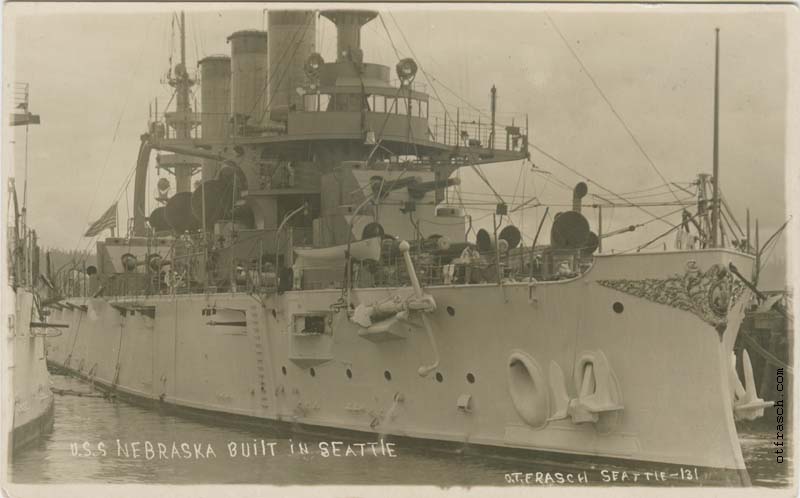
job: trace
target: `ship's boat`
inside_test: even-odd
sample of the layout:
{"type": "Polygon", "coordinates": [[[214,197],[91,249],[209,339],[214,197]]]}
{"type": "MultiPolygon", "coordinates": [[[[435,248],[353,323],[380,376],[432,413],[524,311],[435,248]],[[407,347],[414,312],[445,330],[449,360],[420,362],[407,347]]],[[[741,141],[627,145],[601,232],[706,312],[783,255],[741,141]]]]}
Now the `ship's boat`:
{"type": "MultiPolygon", "coordinates": [[[[444,194],[458,183],[452,176],[460,168],[528,159],[528,129],[525,115],[504,127],[495,121],[495,88],[490,119],[473,120],[447,113],[437,127],[432,124],[434,102],[414,85],[419,63],[405,58],[394,67],[399,86],[391,82],[391,68],[363,61],[359,30],[379,14],[362,10],[322,11],[321,16],[337,25],[337,60],[325,61],[314,49],[317,16],[311,10],[269,11],[267,31],[240,31],[230,36],[231,54],[200,60],[203,102],[199,115],[201,137],[186,141],[186,108],[151,124],[142,141],[135,179],[134,221],[129,235],[97,242],[98,269],[85,292],[65,298],[51,312],[53,320],[70,324],[61,336],[48,339],[48,361],[84,377],[119,394],[210,413],[231,414],[263,422],[423,439],[457,448],[463,445],[577,455],[680,466],[739,483],[748,481],[734,419],[758,417],[765,405],[749,382],[741,383],[731,364],[733,345],[751,292],[745,282],[754,262],[749,246],[726,248],[710,228],[707,201],[675,227],[684,233],[701,226],[695,242],[668,251],[609,253],[598,248],[606,234],[594,231],[580,209],[587,184],[576,185],[572,208],[555,216],[548,245],[524,244],[519,230],[508,223],[469,241],[464,209],[444,194]],[[191,195],[187,181],[176,193],[148,227],[143,213],[151,150],[194,158],[202,167],[204,183],[191,195]],[[283,75],[279,85],[266,84],[271,75],[283,75]]],[[[195,80],[177,69],[171,82],[183,103],[195,80]]],[[[177,178],[198,165],[177,160],[171,163],[177,178]]],[[[509,213],[509,206],[498,201],[494,215],[498,221],[509,213]]]]}

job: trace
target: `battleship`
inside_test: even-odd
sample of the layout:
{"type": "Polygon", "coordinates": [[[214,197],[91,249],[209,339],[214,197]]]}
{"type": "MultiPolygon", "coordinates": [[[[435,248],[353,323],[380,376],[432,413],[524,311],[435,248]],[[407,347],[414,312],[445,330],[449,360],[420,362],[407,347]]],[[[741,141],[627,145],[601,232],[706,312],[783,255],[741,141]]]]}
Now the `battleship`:
{"type": "MultiPolygon", "coordinates": [[[[61,296],[48,305],[52,320],[66,325],[61,335],[47,339],[47,363],[125,398],[197,414],[316,431],[415,440],[442,447],[582,457],[690,468],[733,484],[749,484],[736,429],[736,420],[758,418],[771,403],[758,397],[747,353],[742,355],[744,381],[740,380],[733,349],[746,307],[753,299],[754,252],[750,243],[724,228],[715,137],[714,174],[698,177],[698,199],[667,234],[679,234],[677,246],[664,251],[602,252],[602,226],[593,229],[581,210],[589,185],[575,184],[568,209],[555,215],[547,245],[536,245],[543,224],[527,246],[500,196],[492,210],[493,228],[469,237],[465,207],[448,192],[460,183],[457,171],[466,167],[483,177],[480,165],[529,159],[529,124],[522,114],[501,124],[496,118],[497,88],[490,89],[489,119],[448,114],[434,122],[432,108],[439,99],[419,83],[427,75],[414,58],[398,58],[394,67],[364,61],[360,30],[381,15],[369,10],[269,10],[265,30],[236,31],[229,36],[230,54],[204,57],[195,76],[187,69],[183,13],[177,18],[182,54],[165,79],[174,89],[174,108],[153,109],[135,161],[133,217],[126,233],[96,241],[97,264],[55,278],[61,296]],[[336,25],[336,60],[326,61],[315,49],[315,33],[322,22],[336,25]],[[154,171],[160,172],[155,191],[147,189],[154,171]],[[199,109],[190,97],[196,84],[200,94],[199,109]],[[149,194],[159,207],[146,212],[149,194]]],[[[113,226],[114,205],[86,234],[113,226]]]]}
{"type": "MultiPolygon", "coordinates": [[[[46,361],[45,336],[57,334],[58,330],[48,323],[49,311],[45,309],[46,288],[52,288],[51,282],[39,272],[40,255],[36,231],[27,226],[25,198],[20,206],[14,179],[10,178],[7,192],[13,206],[13,212],[9,213],[6,237],[7,256],[6,281],[3,303],[6,332],[3,363],[6,367],[3,390],[8,398],[3,400],[3,407],[13,407],[7,413],[13,413],[13,417],[4,418],[4,444],[9,458],[14,452],[36,440],[53,425],[54,403],[46,361]]],[[[39,124],[41,117],[28,111],[28,84],[21,83],[14,86],[15,111],[10,117],[10,125],[22,127],[39,124]]]]}

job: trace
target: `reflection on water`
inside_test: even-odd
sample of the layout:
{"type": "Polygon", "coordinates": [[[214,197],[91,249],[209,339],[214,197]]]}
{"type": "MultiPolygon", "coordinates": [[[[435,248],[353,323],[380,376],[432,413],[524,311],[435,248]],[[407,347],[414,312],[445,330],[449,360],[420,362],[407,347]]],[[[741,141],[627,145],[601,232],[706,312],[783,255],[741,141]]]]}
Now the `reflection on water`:
{"type": "MultiPolygon", "coordinates": [[[[615,470],[615,467],[586,460],[553,461],[536,458],[497,458],[467,453],[456,455],[434,451],[429,447],[398,445],[392,447],[382,446],[378,437],[371,441],[350,441],[349,451],[346,443],[337,449],[341,456],[330,455],[333,449],[329,444],[326,458],[317,446],[325,437],[292,434],[278,429],[224,426],[161,413],[125,403],[99,398],[57,396],[54,429],[39,441],[15,455],[11,470],[12,481],[24,483],[78,482],[189,484],[193,483],[270,484],[429,484],[446,486],[505,485],[509,472],[550,472],[553,479],[571,474],[575,480],[585,471],[589,484],[602,484],[601,469],[615,470]],[[308,443],[309,454],[299,454],[302,442],[308,443]],[[236,457],[230,457],[228,446],[236,444],[236,457]]],[[[790,462],[778,466],[773,458],[773,433],[749,430],[742,435],[743,448],[753,485],[782,486],[789,484],[790,462]]],[[[69,377],[53,376],[55,387],[86,392],[87,385],[69,377]]],[[[666,484],[697,484],[673,476],[666,484]]],[[[660,469],[618,469],[646,472],[660,469]]],[[[642,474],[640,484],[648,484],[642,474]]]]}
{"type": "MultiPolygon", "coordinates": [[[[791,458],[785,458],[782,464],[776,463],[776,459],[774,442],[776,442],[776,432],[765,429],[749,429],[739,430],[742,451],[752,482],[754,486],[778,487],[791,485],[792,479],[792,462],[791,458]]],[[[771,417],[774,421],[774,416],[766,409],[764,418],[771,417]]],[[[790,450],[793,442],[785,440],[785,443],[790,450]]],[[[765,420],[761,427],[768,427],[769,421],[765,420]]],[[[786,429],[785,434],[790,433],[786,429]]]]}

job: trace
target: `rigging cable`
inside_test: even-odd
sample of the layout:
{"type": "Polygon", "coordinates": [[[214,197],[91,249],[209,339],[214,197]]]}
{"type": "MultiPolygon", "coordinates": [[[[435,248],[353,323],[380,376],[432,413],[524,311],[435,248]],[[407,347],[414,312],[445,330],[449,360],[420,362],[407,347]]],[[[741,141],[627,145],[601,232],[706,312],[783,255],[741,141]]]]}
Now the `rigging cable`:
{"type": "MultiPolygon", "coordinates": [[[[527,169],[525,166],[525,160],[522,160],[520,164],[520,171],[522,179],[522,191],[521,193],[524,200],[527,178],[527,169]]],[[[524,217],[525,209],[520,214],[520,232],[524,231],[524,217]]],[[[515,193],[516,195],[516,188],[515,193]]],[[[510,213],[509,216],[510,219],[510,213]]]]}
{"type": "MultiPolygon", "coordinates": [[[[621,193],[627,196],[635,194],[643,194],[649,192],[656,191],[663,188],[667,186],[666,184],[659,184],[654,186],[646,188],[631,191],[621,193]]],[[[685,189],[681,189],[685,192],[693,196],[697,195],[685,189]]],[[[695,182],[683,182],[687,185],[695,185],[695,182]]],[[[670,182],[675,186],[680,188],[678,182],[670,182]]],[[[664,191],[661,195],[668,193],[664,191]]]]}
{"type": "MultiPolygon", "coordinates": [[[[652,239],[644,244],[641,245],[636,248],[636,252],[638,252],[660,239],[668,235],[674,231],[682,226],[682,224],[677,224],[665,232],[652,239]]],[[[690,221],[696,218],[700,213],[699,211],[685,221],[690,221]]],[[[669,216],[683,210],[683,207],[682,209],[669,213],[663,216],[669,216]]],[[[629,252],[634,249],[629,249],[618,254],[623,254],[629,252]]],[[[654,219],[649,221],[655,221],[654,219]]]]}
{"type": "Polygon", "coordinates": [[[591,82],[594,87],[608,106],[611,111],[619,121],[643,156],[662,180],[668,187],[673,196],[677,199],[676,195],[665,178],[621,116],[614,107],[610,101],[578,55],[569,43],[550,15],[546,14],[549,21],[567,48],[579,64],[591,82]]]}
{"type": "Polygon", "coordinates": [[[763,244],[760,250],[761,255],[766,252],[769,245],[769,253],[765,257],[761,259],[759,268],[757,270],[760,274],[761,269],[765,267],[770,257],[774,254],[773,250],[777,247],[777,243],[786,227],[791,220],[791,216],[785,223],[763,244]]]}
{"type": "Polygon", "coordinates": [[[724,209],[727,213],[730,219],[736,227],[738,229],[740,237],[746,237],[745,233],[742,229],[729,206],[726,199],[720,189],[719,195],[724,209]]]}
{"type": "MultiPolygon", "coordinates": [[[[256,102],[256,105],[260,101],[264,93],[267,89],[267,86],[271,86],[274,83],[279,88],[285,76],[289,73],[290,65],[287,63],[278,78],[277,82],[273,82],[272,81],[273,73],[270,78],[267,78],[267,83],[262,91],[262,94],[256,102]]],[[[270,95],[259,118],[259,121],[263,120],[270,108],[273,99],[278,94],[277,91],[270,95]]],[[[294,59],[301,45],[298,40],[298,43],[294,43],[294,49],[289,57],[290,61],[294,59]]],[[[307,32],[311,25],[310,19],[303,30],[303,36],[307,32]]],[[[288,54],[288,46],[280,59],[281,61],[287,52],[288,54]]],[[[300,27],[296,31],[295,36],[300,33],[300,27]]],[[[254,104],[253,111],[255,108],[254,104]]]]}
{"type": "Polygon", "coordinates": [[[195,58],[196,62],[199,64],[200,57],[199,53],[198,48],[197,29],[196,31],[194,24],[192,24],[192,36],[194,44],[195,58]]]}
{"type": "MultiPolygon", "coordinates": [[[[127,208],[127,192],[130,183],[136,170],[136,164],[133,165],[122,185],[113,198],[113,202],[118,202],[123,192],[126,192],[126,210],[127,208]]],[[[79,261],[85,261],[92,244],[98,236],[99,234],[89,238],[84,249],[80,253],[84,254],[80,257],[79,261]]],[[[74,250],[77,251],[80,245],[80,241],[74,250]]]]}
{"type": "Polygon", "coordinates": [[[725,210],[720,210],[720,217],[722,221],[728,228],[730,232],[730,242],[733,243],[735,239],[739,239],[740,237],[735,235],[735,232],[731,223],[729,220],[729,216],[726,214],[725,210]]]}
{"type": "MultiPolygon", "coordinates": [[[[405,36],[405,35],[390,10],[389,14],[397,29],[407,46],[412,56],[415,60],[419,70],[425,77],[434,92],[438,101],[442,104],[445,115],[445,120],[449,119],[451,123],[455,125],[455,121],[448,114],[447,109],[436,88],[428,77],[428,74],[423,67],[420,59],[416,55],[412,47],[405,36]]],[[[398,58],[400,58],[400,54],[397,50],[386,25],[383,20],[382,15],[378,14],[381,21],[398,58]]]]}
{"type": "MultiPolygon", "coordinates": [[[[530,141],[529,146],[536,150],[543,155],[561,166],[567,169],[577,176],[595,185],[606,192],[624,201],[627,205],[639,209],[654,218],[658,218],[655,214],[642,207],[635,204],[628,200],[624,197],[612,191],[585,175],[580,173],[576,170],[554,156],[548,153],[530,141]]],[[[662,219],[661,221],[671,226],[672,224],[662,219]]]]}
{"type": "MultiPolygon", "coordinates": [[[[111,142],[109,148],[102,166],[101,173],[99,177],[91,199],[90,204],[85,216],[88,220],[97,197],[97,193],[101,190],[100,186],[107,170],[113,148],[117,138],[122,119],[127,108],[133,88],[133,84],[136,80],[135,76],[138,72],[144,55],[146,44],[152,24],[152,22],[147,25],[144,37],[143,43],[141,44],[142,48],[130,79],[131,84],[126,95],[124,102],[115,126],[111,142]]],[[[80,245],[80,241],[83,237],[84,229],[81,229],[76,246],[76,250],[80,245]]]]}
{"type": "MultiPolygon", "coordinates": [[[[284,77],[289,71],[290,64],[285,64],[277,82],[272,81],[276,77],[276,73],[271,73],[266,79],[257,99],[255,101],[249,113],[253,113],[259,104],[266,100],[266,104],[263,111],[259,116],[259,121],[263,120],[269,109],[272,99],[277,93],[276,91],[266,99],[263,99],[270,86],[275,83],[278,88],[284,77]]],[[[306,33],[309,29],[313,20],[313,15],[303,26],[299,26],[294,32],[291,39],[282,52],[275,65],[279,68],[289,52],[290,48],[294,46],[294,49],[289,57],[289,60],[293,59],[302,44],[301,42],[306,33]]]]}
{"type": "MultiPolygon", "coordinates": [[[[415,60],[420,71],[426,79],[434,92],[439,102],[443,104],[443,108],[445,115],[445,120],[450,119],[450,123],[455,123],[448,114],[447,109],[436,88],[428,77],[427,73],[424,69],[420,60],[416,54],[392,13],[388,13],[409,50],[412,56],[415,60]]],[[[467,155],[469,161],[469,165],[491,190],[495,195],[500,203],[506,204],[502,197],[496,191],[477,164],[472,160],[471,156],[467,155]]],[[[387,34],[391,40],[391,36],[387,29],[387,34]]],[[[381,20],[386,30],[385,23],[381,20]]],[[[395,47],[393,41],[391,46],[395,47]]],[[[396,47],[395,52],[397,53],[396,47]]]]}
{"type": "MultiPolygon", "coordinates": [[[[383,15],[379,12],[378,17],[383,27],[386,32],[388,37],[388,41],[389,41],[397,59],[399,60],[403,58],[399,52],[384,21],[383,15]]],[[[419,61],[418,64],[419,66],[419,61]]]]}

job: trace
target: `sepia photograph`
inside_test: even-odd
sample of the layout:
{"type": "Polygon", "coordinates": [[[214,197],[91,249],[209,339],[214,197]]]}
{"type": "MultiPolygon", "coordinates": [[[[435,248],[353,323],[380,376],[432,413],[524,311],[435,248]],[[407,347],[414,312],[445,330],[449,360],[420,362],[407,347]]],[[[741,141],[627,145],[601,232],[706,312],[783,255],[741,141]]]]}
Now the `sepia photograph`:
{"type": "Polygon", "coordinates": [[[4,272],[2,299],[2,489],[9,496],[424,496],[630,493],[640,496],[681,488],[688,494],[746,490],[759,496],[795,496],[793,283],[798,227],[798,12],[792,4],[288,3],[20,2],[3,4],[2,171],[4,272]]]}

